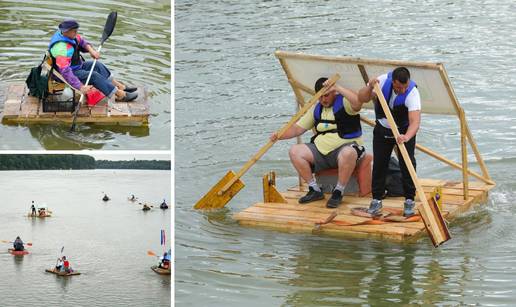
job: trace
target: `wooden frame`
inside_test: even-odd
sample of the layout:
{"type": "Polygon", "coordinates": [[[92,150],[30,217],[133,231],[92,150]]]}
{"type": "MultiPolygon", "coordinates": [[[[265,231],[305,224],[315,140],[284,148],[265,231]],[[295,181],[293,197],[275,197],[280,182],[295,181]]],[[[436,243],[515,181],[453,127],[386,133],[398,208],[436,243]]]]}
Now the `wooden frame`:
{"type": "MultiPolygon", "coordinates": [[[[305,104],[304,98],[302,92],[312,95],[315,93],[311,87],[295,79],[290,69],[286,60],[291,59],[319,60],[336,63],[356,64],[364,80],[365,85],[368,80],[367,71],[364,65],[370,64],[413,67],[437,70],[446,89],[448,95],[456,112],[461,128],[461,163],[454,162],[435,152],[419,144],[415,144],[417,149],[442,162],[462,172],[464,193],[464,199],[468,199],[469,176],[472,176],[490,185],[495,185],[495,183],[491,178],[467,123],[464,110],[460,105],[451,85],[443,63],[435,63],[373,59],[369,59],[348,57],[336,57],[313,55],[280,51],[276,51],[275,55],[278,59],[287,76],[288,80],[295,94],[298,107],[305,104]],[[467,143],[469,143],[481,170],[482,174],[479,174],[469,169],[467,157],[467,143]]],[[[361,116],[362,122],[374,127],[374,121],[361,116]]]]}

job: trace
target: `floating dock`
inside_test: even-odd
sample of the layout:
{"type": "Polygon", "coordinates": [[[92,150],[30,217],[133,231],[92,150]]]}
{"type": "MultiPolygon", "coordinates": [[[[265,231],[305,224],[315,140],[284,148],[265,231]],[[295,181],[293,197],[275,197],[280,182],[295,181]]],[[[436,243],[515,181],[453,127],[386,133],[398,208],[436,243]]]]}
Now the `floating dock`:
{"type": "MultiPolygon", "coordinates": [[[[336,209],[326,209],[326,202],[332,194],[325,194],[325,199],[307,204],[298,204],[298,199],[308,191],[306,186],[297,186],[280,193],[287,203],[269,202],[257,203],[233,216],[240,225],[278,230],[297,233],[314,233],[340,237],[373,238],[399,242],[406,241],[415,241],[420,238],[428,236],[423,221],[413,222],[391,222],[382,220],[376,224],[368,224],[372,219],[351,214],[351,210],[355,208],[367,208],[371,200],[371,196],[361,197],[353,195],[345,195],[342,204],[336,209]],[[338,214],[330,223],[323,225],[318,229],[314,227],[316,222],[324,220],[330,216],[335,210],[338,214]]],[[[495,186],[486,183],[470,180],[468,198],[464,199],[463,182],[429,179],[419,179],[428,199],[436,187],[441,187],[442,215],[449,224],[461,214],[468,211],[476,204],[487,202],[488,192],[495,186]]],[[[403,209],[404,197],[388,198],[383,200],[383,210],[399,211],[403,209]]],[[[416,204],[420,203],[416,197],[416,204]]]]}
{"type": "MultiPolygon", "coordinates": [[[[83,106],[80,109],[77,118],[77,123],[102,124],[128,126],[144,126],[148,125],[148,118],[150,114],[150,109],[148,101],[148,94],[145,87],[138,87],[138,98],[132,102],[116,102],[105,99],[93,107],[83,106]]],[[[2,118],[2,123],[7,124],[49,124],[58,122],[67,123],[72,123],[72,112],[43,112],[43,107],[38,98],[29,96],[25,83],[15,83],[8,86],[6,98],[3,109],[0,114],[2,118]]]]}

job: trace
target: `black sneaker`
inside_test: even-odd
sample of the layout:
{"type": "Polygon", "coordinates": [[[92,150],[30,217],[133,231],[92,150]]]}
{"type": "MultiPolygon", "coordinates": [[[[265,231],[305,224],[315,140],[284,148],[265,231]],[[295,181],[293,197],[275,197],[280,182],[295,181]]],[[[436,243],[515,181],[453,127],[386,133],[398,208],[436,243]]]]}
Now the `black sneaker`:
{"type": "Polygon", "coordinates": [[[126,92],[132,93],[133,92],[137,91],[138,88],[136,87],[126,86],[124,90],[126,92]]]}
{"type": "Polygon", "coordinates": [[[309,187],[309,190],[307,194],[299,199],[298,202],[301,204],[307,203],[319,200],[324,199],[324,193],[321,191],[316,191],[311,187],[309,187]]]}
{"type": "Polygon", "coordinates": [[[340,204],[342,200],[343,196],[340,190],[334,190],[331,197],[328,201],[326,207],[329,208],[337,208],[340,204]]]}

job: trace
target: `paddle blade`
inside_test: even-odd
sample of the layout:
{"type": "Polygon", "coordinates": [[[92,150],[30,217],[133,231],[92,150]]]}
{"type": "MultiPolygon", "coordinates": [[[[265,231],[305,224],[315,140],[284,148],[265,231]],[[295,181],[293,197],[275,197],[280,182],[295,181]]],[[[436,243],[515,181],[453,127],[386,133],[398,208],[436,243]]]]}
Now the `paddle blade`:
{"type": "Polygon", "coordinates": [[[149,250],[148,252],[147,250],[147,255],[152,256],[157,256],[155,253],[149,250]]]}
{"type": "Polygon", "coordinates": [[[233,197],[235,195],[245,186],[243,182],[239,179],[233,183],[227,191],[221,195],[218,195],[218,193],[230,180],[236,176],[234,172],[230,170],[221,180],[196,203],[194,207],[196,209],[216,209],[224,207],[233,197]]]}
{"type": "Polygon", "coordinates": [[[429,197],[428,202],[429,206],[432,213],[436,218],[437,224],[437,230],[440,234],[443,239],[440,243],[436,241],[430,227],[427,224],[428,217],[426,216],[426,212],[423,210],[419,210],[420,213],[424,220],[424,224],[427,231],[434,246],[437,247],[452,238],[451,237],[446,222],[443,217],[437,203],[433,197],[429,197]]]}
{"type": "Polygon", "coordinates": [[[117,12],[115,11],[116,12],[112,12],[108,15],[104,29],[101,40],[101,45],[107,40],[112,33],[115,27],[116,22],[117,18],[117,12]]]}
{"type": "Polygon", "coordinates": [[[31,246],[33,246],[33,243],[26,243],[26,245],[31,246]]]}

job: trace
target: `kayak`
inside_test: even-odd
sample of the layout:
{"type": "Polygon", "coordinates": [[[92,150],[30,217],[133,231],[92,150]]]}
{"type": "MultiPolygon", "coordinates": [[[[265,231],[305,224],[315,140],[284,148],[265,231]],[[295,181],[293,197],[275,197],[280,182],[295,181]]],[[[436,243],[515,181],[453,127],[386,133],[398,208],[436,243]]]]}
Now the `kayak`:
{"type": "Polygon", "coordinates": [[[164,206],[160,205],[160,209],[168,209],[169,207],[168,206],[164,206]]]}
{"type": "Polygon", "coordinates": [[[42,218],[51,217],[51,214],[49,213],[44,214],[46,215],[42,215],[36,214],[38,215],[33,215],[30,213],[28,213],[27,216],[33,218],[42,218]]]}
{"type": "Polygon", "coordinates": [[[79,275],[82,273],[75,271],[68,273],[67,273],[63,271],[56,271],[55,268],[53,269],[47,269],[44,271],[55,274],[59,276],[68,276],[79,275]]]}
{"type": "Polygon", "coordinates": [[[161,275],[169,275],[171,274],[171,270],[170,269],[166,270],[167,269],[159,268],[159,267],[155,265],[156,266],[152,266],[151,269],[155,272],[161,275]]]}
{"type": "Polygon", "coordinates": [[[20,251],[16,251],[13,249],[8,249],[9,253],[15,256],[23,256],[28,254],[30,253],[26,250],[20,251]]]}

